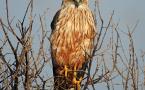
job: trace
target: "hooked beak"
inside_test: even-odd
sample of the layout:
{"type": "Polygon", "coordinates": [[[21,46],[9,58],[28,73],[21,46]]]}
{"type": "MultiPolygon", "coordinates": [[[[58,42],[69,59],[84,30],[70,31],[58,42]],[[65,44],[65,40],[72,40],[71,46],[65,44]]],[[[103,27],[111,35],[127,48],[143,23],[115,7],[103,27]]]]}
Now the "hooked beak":
{"type": "Polygon", "coordinates": [[[83,0],[74,0],[75,2],[76,7],[78,7],[82,1],[83,0]]]}

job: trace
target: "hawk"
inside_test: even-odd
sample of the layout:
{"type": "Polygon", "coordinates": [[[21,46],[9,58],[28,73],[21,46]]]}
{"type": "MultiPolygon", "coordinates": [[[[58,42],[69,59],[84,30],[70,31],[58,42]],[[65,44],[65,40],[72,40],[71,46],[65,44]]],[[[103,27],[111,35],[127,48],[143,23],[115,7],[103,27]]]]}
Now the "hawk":
{"type": "Polygon", "coordinates": [[[54,80],[56,90],[67,89],[77,87],[75,88],[80,88],[80,84],[82,79],[83,78],[86,67],[92,53],[94,46],[94,40],[96,33],[95,29],[96,31],[95,23],[92,12],[91,11],[88,6],[88,0],[62,0],[62,2],[61,9],[57,12],[52,21],[51,26],[52,31],[50,36],[51,52],[53,68],[54,80]]]}

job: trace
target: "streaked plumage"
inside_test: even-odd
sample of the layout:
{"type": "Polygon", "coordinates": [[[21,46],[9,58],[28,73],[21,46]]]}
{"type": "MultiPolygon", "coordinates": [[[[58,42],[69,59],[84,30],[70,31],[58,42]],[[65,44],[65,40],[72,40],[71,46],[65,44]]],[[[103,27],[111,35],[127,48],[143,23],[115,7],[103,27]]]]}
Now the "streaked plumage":
{"type": "MultiPolygon", "coordinates": [[[[94,46],[93,46],[95,35],[96,35],[95,30],[96,29],[94,20],[93,15],[89,8],[88,7],[88,0],[63,0],[61,9],[55,15],[51,25],[52,31],[50,39],[51,45],[51,52],[52,56],[53,68],[54,76],[64,76],[63,69],[65,65],[69,68],[68,69],[73,71],[75,64],[76,66],[76,70],[82,70],[80,69],[84,68],[84,64],[89,60],[89,57],[91,54],[94,46]],[[77,3],[78,2],[80,3],[77,3]]],[[[70,81],[71,81],[72,77],[74,76],[72,75],[67,76],[69,77],[70,81]]]]}

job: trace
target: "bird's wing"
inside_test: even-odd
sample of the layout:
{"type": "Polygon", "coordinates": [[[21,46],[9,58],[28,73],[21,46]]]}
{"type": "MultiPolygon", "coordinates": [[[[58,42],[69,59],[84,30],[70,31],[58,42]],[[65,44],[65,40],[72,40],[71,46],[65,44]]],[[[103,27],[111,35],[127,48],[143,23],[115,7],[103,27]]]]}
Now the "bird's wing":
{"type": "Polygon", "coordinates": [[[60,11],[62,10],[58,10],[53,19],[51,23],[51,27],[52,31],[55,30],[55,27],[58,20],[58,18],[60,14],[60,11]]]}
{"type": "MultiPolygon", "coordinates": [[[[60,15],[61,10],[58,10],[54,17],[53,18],[52,22],[51,23],[51,28],[52,32],[51,30],[51,35],[53,35],[52,34],[56,28],[56,24],[58,21],[58,19],[60,15]]],[[[54,59],[55,59],[53,55],[52,56],[51,54],[53,67],[53,72],[54,76],[56,76],[60,75],[58,73],[58,68],[59,68],[56,63],[54,59]]],[[[58,78],[56,77],[53,79],[58,78]]],[[[52,54],[52,50],[51,53],[52,54]]],[[[51,43],[51,42],[50,41],[50,43],[51,43]]],[[[51,48],[52,48],[52,47],[51,46],[51,48]]],[[[50,36],[50,37],[51,37],[51,36],[50,36]]]]}

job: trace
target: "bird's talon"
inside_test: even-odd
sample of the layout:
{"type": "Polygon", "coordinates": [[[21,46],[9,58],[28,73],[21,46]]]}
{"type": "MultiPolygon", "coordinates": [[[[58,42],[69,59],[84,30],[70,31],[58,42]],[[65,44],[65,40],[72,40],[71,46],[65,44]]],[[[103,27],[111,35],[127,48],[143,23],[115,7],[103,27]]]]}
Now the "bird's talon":
{"type": "Polygon", "coordinates": [[[82,76],[79,80],[81,82],[83,80],[82,76]]]}
{"type": "Polygon", "coordinates": [[[76,85],[77,85],[77,90],[80,90],[81,86],[80,88],[80,82],[82,81],[82,77],[78,80],[75,79],[77,78],[73,78],[73,84],[76,85]]]}

